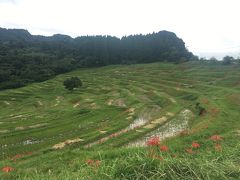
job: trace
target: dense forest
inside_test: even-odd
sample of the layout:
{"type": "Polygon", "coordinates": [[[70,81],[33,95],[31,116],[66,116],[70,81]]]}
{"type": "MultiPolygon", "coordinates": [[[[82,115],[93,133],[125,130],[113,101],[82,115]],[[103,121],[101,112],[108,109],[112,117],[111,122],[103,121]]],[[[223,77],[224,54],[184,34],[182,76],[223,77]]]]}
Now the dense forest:
{"type": "Polygon", "coordinates": [[[196,59],[197,57],[187,50],[182,39],[178,38],[174,33],[166,31],[144,35],[133,35],[120,38],[109,36],[83,36],[75,38],[71,38],[70,36],[57,34],[49,37],[32,35],[27,31],[20,29],[8,29],[0,28],[0,89],[14,88],[22,86],[32,82],[37,82],[47,80],[55,75],[73,70],[77,68],[86,67],[95,67],[114,64],[123,64],[146,63],[164,61],[168,61],[178,63],[196,59]]]}

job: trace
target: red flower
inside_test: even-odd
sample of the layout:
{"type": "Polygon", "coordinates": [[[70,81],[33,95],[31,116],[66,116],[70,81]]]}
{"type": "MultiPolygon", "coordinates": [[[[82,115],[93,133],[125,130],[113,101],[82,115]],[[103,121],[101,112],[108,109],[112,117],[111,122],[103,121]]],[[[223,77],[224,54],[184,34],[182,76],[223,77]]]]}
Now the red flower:
{"type": "Polygon", "coordinates": [[[199,148],[200,146],[200,144],[195,142],[193,142],[192,145],[193,148],[199,148]]]}
{"type": "Polygon", "coordinates": [[[158,160],[163,161],[164,160],[163,157],[159,156],[158,156],[157,160],[158,158],[158,160]]]}
{"type": "Polygon", "coordinates": [[[86,159],[86,164],[90,165],[94,164],[94,160],[88,159],[87,161],[86,159]]]}
{"type": "Polygon", "coordinates": [[[193,148],[187,148],[186,150],[188,154],[194,154],[193,150],[191,149],[193,148]]]}
{"type": "Polygon", "coordinates": [[[160,151],[168,151],[169,150],[168,146],[164,145],[160,147],[160,151]]]}
{"type": "Polygon", "coordinates": [[[27,152],[24,154],[28,155],[32,155],[34,153],[32,152],[27,152]]]}
{"type": "Polygon", "coordinates": [[[100,160],[96,160],[95,163],[96,166],[99,166],[101,162],[100,160]]]}
{"type": "Polygon", "coordinates": [[[24,157],[22,156],[24,155],[19,154],[15,155],[15,156],[11,158],[11,160],[16,161],[18,159],[24,157]]]}
{"type": "Polygon", "coordinates": [[[215,146],[214,146],[216,151],[222,151],[222,146],[219,144],[215,144],[215,146]]]}
{"type": "Polygon", "coordinates": [[[223,139],[220,135],[214,135],[209,138],[213,141],[219,141],[223,139]]]}
{"type": "Polygon", "coordinates": [[[2,168],[2,171],[5,172],[10,172],[14,170],[15,169],[9,166],[6,166],[2,168]]]}
{"type": "Polygon", "coordinates": [[[148,146],[158,146],[160,142],[160,141],[159,137],[153,137],[149,139],[148,139],[146,143],[148,146]]]}
{"type": "Polygon", "coordinates": [[[100,160],[96,160],[88,159],[87,161],[86,159],[86,164],[88,164],[90,166],[99,166],[101,162],[100,160]]]}

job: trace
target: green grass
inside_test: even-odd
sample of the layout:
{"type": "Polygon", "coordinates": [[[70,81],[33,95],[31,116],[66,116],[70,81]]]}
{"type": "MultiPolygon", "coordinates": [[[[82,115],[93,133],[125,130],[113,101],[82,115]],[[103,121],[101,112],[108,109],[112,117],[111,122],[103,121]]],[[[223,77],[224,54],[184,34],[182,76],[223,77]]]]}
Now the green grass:
{"type": "Polygon", "coordinates": [[[0,172],[0,179],[161,179],[238,179],[240,172],[240,145],[239,141],[240,135],[240,70],[239,66],[204,65],[195,62],[177,65],[168,63],[160,63],[120,66],[109,66],[100,68],[84,69],[61,75],[45,82],[32,84],[23,88],[1,91],[0,96],[0,168],[7,166],[12,166],[15,170],[9,173],[0,172]],[[129,144],[138,140],[148,138],[150,133],[168,127],[168,123],[172,123],[184,109],[190,110],[193,114],[188,123],[188,128],[172,137],[162,140],[162,144],[167,144],[171,151],[163,153],[156,151],[153,157],[148,155],[152,149],[143,147],[127,148],[129,144]],[[124,132],[101,143],[97,143],[88,149],[85,146],[116,133],[120,132],[140,117],[147,119],[146,124],[124,132]],[[78,76],[83,82],[83,87],[70,92],[63,88],[63,81],[70,76],[78,76]],[[213,142],[208,138],[215,134],[221,135],[223,139],[221,143],[222,151],[215,151],[213,142]],[[53,146],[67,140],[81,138],[82,141],[66,146],[62,149],[54,150],[53,146]],[[186,153],[186,148],[190,148],[193,141],[197,142],[202,146],[193,154],[186,153]],[[167,116],[167,122],[156,124],[151,122],[166,115],[171,112],[174,116],[167,116]],[[86,164],[87,159],[101,160],[99,167],[86,164]],[[206,109],[205,115],[199,116],[196,102],[206,109]],[[23,156],[15,160],[12,158],[18,154],[23,156]],[[129,109],[134,109],[133,114],[129,113],[129,109]],[[25,154],[29,152],[33,154],[25,154]]]}

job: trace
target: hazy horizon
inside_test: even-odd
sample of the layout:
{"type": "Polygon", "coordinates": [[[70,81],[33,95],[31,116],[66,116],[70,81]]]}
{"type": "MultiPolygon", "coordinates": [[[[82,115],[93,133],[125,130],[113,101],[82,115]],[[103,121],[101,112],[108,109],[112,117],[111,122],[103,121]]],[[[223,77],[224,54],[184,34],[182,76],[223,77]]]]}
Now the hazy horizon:
{"type": "Polygon", "coordinates": [[[240,56],[240,25],[237,24],[240,13],[238,9],[240,2],[237,0],[214,0],[210,1],[204,0],[197,0],[193,2],[192,0],[171,0],[167,1],[161,0],[134,0],[130,1],[124,0],[118,0],[114,1],[110,0],[90,0],[86,1],[80,0],[54,0],[50,1],[44,0],[0,0],[0,18],[0,27],[5,28],[27,29],[32,35],[42,35],[65,34],[73,37],[87,35],[109,35],[119,37],[137,34],[146,34],[163,30],[174,32],[180,38],[184,40],[188,49],[195,54],[201,57],[205,57],[209,58],[213,56],[220,59],[227,54],[235,57],[240,56]]]}

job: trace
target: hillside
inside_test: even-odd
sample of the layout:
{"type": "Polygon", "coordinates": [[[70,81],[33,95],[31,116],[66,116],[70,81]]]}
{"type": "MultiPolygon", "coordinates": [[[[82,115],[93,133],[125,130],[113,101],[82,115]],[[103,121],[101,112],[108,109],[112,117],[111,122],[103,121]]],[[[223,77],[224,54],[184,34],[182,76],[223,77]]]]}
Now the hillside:
{"type": "Polygon", "coordinates": [[[224,66],[220,65],[206,65],[199,62],[188,62],[183,64],[163,63],[106,66],[100,68],[82,69],[60,75],[45,82],[36,83],[17,89],[0,91],[0,158],[1,178],[8,179],[159,179],[238,179],[240,174],[240,145],[239,141],[240,135],[240,69],[239,65],[224,66]],[[83,82],[83,87],[68,92],[62,84],[65,79],[77,75],[83,82]],[[160,145],[156,141],[150,142],[155,136],[160,137],[160,145]],[[12,172],[2,172],[8,170],[12,172]]]}
{"type": "Polygon", "coordinates": [[[186,49],[184,41],[178,37],[172,32],[165,31],[144,35],[133,35],[120,38],[109,36],[84,36],[73,38],[66,35],[57,34],[49,37],[32,35],[26,30],[18,29],[8,29],[0,28],[0,90],[24,86],[33,82],[40,82],[52,78],[56,75],[68,72],[78,68],[89,67],[97,67],[116,64],[127,64],[146,63],[166,61],[178,63],[195,59],[197,58],[186,49]]]}

